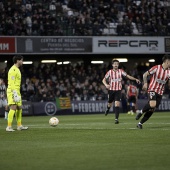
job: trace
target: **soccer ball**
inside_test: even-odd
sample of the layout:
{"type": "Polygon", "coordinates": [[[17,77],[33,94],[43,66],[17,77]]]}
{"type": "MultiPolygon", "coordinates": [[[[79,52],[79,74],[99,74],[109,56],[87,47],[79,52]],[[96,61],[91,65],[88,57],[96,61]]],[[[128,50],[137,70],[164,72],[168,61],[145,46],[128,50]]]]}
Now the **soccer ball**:
{"type": "Polygon", "coordinates": [[[50,118],[49,122],[50,126],[53,126],[54,127],[58,125],[59,121],[59,119],[55,117],[51,117],[53,118],[50,118]]]}

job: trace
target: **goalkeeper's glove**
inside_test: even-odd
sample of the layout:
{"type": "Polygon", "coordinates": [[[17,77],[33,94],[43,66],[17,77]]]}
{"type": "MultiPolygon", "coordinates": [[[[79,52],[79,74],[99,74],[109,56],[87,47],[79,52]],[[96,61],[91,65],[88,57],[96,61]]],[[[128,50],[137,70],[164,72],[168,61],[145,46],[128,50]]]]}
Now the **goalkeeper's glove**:
{"type": "Polygon", "coordinates": [[[13,90],[13,98],[14,102],[17,102],[15,103],[20,102],[21,98],[20,95],[19,97],[16,90],[13,90]]]}

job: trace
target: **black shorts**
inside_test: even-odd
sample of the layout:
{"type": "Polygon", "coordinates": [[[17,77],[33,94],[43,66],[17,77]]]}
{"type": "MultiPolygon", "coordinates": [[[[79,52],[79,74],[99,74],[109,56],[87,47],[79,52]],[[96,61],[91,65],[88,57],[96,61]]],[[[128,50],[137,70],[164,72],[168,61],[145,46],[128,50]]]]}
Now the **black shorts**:
{"type": "Polygon", "coordinates": [[[160,104],[162,99],[162,95],[157,94],[156,92],[150,92],[152,91],[148,92],[149,97],[149,101],[156,100],[156,107],[157,109],[160,104]]]}
{"type": "Polygon", "coordinates": [[[129,96],[128,101],[129,105],[131,103],[135,103],[136,105],[136,96],[129,96]]]}
{"type": "Polygon", "coordinates": [[[110,90],[108,92],[108,103],[112,103],[114,101],[120,101],[121,99],[121,90],[116,91],[110,90]]]}

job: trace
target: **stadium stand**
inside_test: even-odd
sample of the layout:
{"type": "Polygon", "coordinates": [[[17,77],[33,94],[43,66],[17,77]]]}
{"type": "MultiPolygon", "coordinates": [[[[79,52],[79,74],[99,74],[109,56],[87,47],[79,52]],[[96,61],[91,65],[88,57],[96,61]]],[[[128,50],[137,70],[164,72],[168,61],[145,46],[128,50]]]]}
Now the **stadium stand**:
{"type": "MultiPolygon", "coordinates": [[[[48,36],[52,35],[57,36],[98,36],[117,35],[123,36],[127,35],[158,36],[165,36],[170,35],[170,4],[169,0],[105,0],[101,1],[95,0],[84,0],[86,1],[77,0],[0,0],[0,8],[1,12],[0,19],[0,36],[26,36],[48,36]]],[[[67,66],[61,66],[45,64],[40,64],[30,69],[25,66],[22,87],[23,99],[30,101],[51,101],[55,100],[55,97],[63,97],[67,96],[74,100],[107,100],[107,92],[105,88],[101,83],[104,74],[109,67],[105,65],[101,66],[88,65],[78,64],[75,66],[71,65],[67,66]],[[70,74],[75,75],[74,76],[70,78],[70,74]]],[[[129,74],[142,79],[142,70],[137,68],[129,74]]],[[[147,94],[140,90],[139,98],[147,98],[147,94]]],[[[123,88],[127,89],[128,80],[123,80],[123,88]]],[[[169,91],[168,87],[165,91],[169,98],[169,91]]],[[[0,76],[5,78],[6,73],[2,72],[4,73],[0,76]]]]}
{"type": "MultiPolygon", "coordinates": [[[[107,90],[103,84],[102,85],[102,81],[105,72],[111,68],[111,65],[101,64],[103,65],[90,64],[86,65],[83,63],[65,65],[49,64],[44,64],[40,63],[37,65],[31,65],[31,67],[28,65],[24,65],[22,72],[23,77],[22,78],[22,84],[21,88],[23,100],[32,101],[54,101],[56,97],[69,97],[73,100],[93,100],[91,101],[100,100],[107,100],[107,90]]],[[[142,66],[137,67],[132,70],[128,70],[122,65],[120,66],[129,74],[142,80],[142,75],[146,69],[146,67],[142,66]]],[[[141,90],[143,84],[141,84],[136,86],[139,88],[139,94],[138,99],[147,99],[147,93],[141,90]]],[[[123,79],[123,88],[126,92],[129,80],[123,79]]],[[[6,68],[4,73],[0,75],[2,77],[6,80],[7,79],[6,75],[7,75],[8,68],[6,68]]],[[[169,93],[168,85],[165,94],[168,95],[169,93]]]]}
{"type": "Polygon", "coordinates": [[[91,36],[114,35],[135,35],[164,36],[170,34],[170,2],[167,0],[108,0],[101,1],[93,0],[79,1],[81,0],[10,0],[6,1],[4,0],[0,0],[0,8],[1,12],[0,21],[0,35],[24,35],[47,36],[53,35],[60,36],[77,36],[91,36]]]}

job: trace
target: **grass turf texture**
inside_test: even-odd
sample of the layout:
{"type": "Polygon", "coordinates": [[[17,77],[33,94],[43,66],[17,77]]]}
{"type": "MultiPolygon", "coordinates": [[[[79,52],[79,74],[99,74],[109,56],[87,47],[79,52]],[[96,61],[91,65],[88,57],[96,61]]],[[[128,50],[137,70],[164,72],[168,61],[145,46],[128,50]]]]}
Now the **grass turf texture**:
{"type": "MultiPolygon", "coordinates": [[[[137,121],[135,120],[135,116],[132,116],[124,114],[120,114],[120,124],[114,124],[114,114],[109,114],[108,116],[104,116],[104,114],[86,115],[58,116],[60,122],[57,127],[50,127],[48,123],[50,116],[23,117],[23,122],[29,126],[29,130],[25,131],[5,132],[6,122],[1,116],[0,121],[0,169],[4,170],[8,169],[13,170],[32,170],[36,169],[43,170],[55,169],[62,170],[109,170],[113,169],[118,170],[169,170],[170,164],[170,113],[163,113],[155,113],[148,122],[144,125],[142,131],[136,128],[137,121]]],[[[16,129],[15,120],[12,127],[16,129]]]]}

